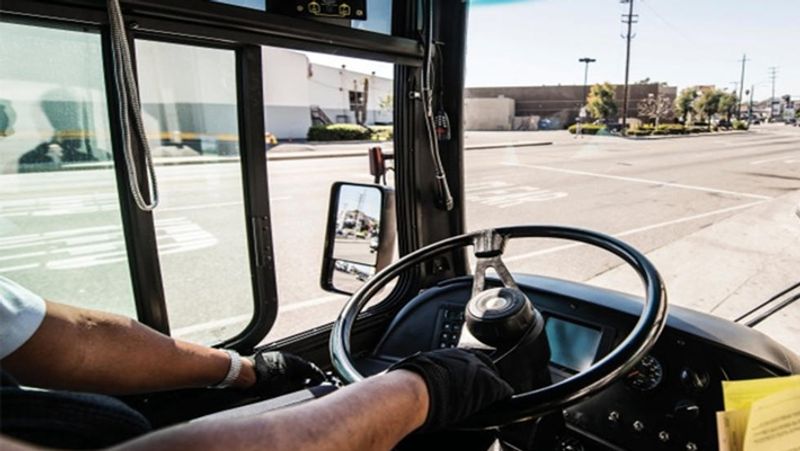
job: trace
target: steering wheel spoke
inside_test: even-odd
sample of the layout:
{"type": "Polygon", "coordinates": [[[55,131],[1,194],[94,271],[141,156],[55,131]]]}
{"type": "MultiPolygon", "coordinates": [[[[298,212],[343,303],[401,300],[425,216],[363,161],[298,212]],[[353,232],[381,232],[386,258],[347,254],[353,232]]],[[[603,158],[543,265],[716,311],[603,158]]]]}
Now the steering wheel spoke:
{"type": "Polygon", "coordinates": [[[488,229],[478,233],[473,242],[474,252],[476,259],[476,263],[473,278],[472,296],[473,298],[485,290],[486,280],[486,271],[491,268],[495,270],[503,286],[510,288],[519,289],[511,274],[501,258],[504,251],[507,238],[497,232],[493,229],[488,229]]]}

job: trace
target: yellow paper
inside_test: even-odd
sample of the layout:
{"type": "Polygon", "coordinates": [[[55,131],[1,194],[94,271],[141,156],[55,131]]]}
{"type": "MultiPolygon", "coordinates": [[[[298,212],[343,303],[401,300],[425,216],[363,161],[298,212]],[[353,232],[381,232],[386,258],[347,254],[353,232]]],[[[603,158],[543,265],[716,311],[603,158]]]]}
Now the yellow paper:
{"type": "Polygon", "coordinates": [[[746,429],[747,427],[749,410],[744,409],[733,411],[717,412],[717,423],[718,433],[719,451],[739,451],[743,450],[746,429]]]}
{"type": "Polygon", "coordinates": [[[793,376],[769,378],[735,381],[723,381],[724,407],[726,411],[731,411],[743,409],[749,409],[753,403],[758,400],[784,390],[800,386],[800,375],[793,376]]]}
{"type": "Polygon", "coordinates": [[[749,451],[795,451],[800,450],[800,386],[785,390],[754,402],[751,407],[745,435],[744,450],[749,451]]]}

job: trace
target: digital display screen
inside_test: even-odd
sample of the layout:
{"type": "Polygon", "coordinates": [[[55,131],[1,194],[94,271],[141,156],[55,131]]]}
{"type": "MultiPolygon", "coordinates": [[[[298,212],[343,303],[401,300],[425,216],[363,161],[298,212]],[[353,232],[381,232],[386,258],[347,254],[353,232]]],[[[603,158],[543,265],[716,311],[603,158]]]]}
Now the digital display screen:
{"type": "Polygon", "coordinates": [[[592,365],[601,340],[601,330],[565,321],[551,316],[546,323],[545,328],[551,351],[551,362],[563,367],[579,372],[584,370],[592,365]]]}

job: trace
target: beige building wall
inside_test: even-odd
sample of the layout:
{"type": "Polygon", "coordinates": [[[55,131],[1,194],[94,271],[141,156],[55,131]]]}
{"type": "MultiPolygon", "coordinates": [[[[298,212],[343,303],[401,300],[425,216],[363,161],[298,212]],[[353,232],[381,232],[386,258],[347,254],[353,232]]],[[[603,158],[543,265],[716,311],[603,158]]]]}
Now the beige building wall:
{"type": "Polygon", "coordinates": [[[499,97],[497,98],[471,98],[465,99],[464,117],[466,130],[485,131],[505,131],[512,130],[515,112],[515,103],[514,99],[499,97]]]}

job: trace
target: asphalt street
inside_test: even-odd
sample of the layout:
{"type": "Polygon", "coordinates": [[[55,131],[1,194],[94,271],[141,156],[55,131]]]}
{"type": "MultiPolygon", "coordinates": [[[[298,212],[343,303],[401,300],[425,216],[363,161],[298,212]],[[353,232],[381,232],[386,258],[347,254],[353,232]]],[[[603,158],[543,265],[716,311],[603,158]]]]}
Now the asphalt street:
{"type": "MultiPolygon", "coordinates": [[[[504,132],[471,133],[467,142],[553,141],[553,145],[472,150],[466,153],[466,214],[468,230],[515,224],[558,224],[588,228],[620,237],[647,254],[741,212],[800,188],[800,128],[765,124],[750,132],[651,140],[631,140],[609,137],[574,138],[563,132],[504,132]]],[[[94,170],[0,176],[0,274],[29,286],[48,298],[135,315],[112,170],[94,170]]],[[[229,336],[246,323],[253,308],[242,211],[241,169],[235,163],[159,167],[157,171],[162,203],[155,215],[170,320],[175,335],[202,341],[229,336]]],[[[330,187],[334,181],[371,182],[366,156],[336,158],[269,161],[268,168],[280,307],[278,320],[267,342],[334,320],[345,299],[319,289],[319,276],[330,187]]],[[[511,270],[585,281],[622,265],[619,260],[584,246],[544,240],[512,241],[504,257],[511,270]]],[[[765,292],[754,304],[775,293],[765,292]]]]}

